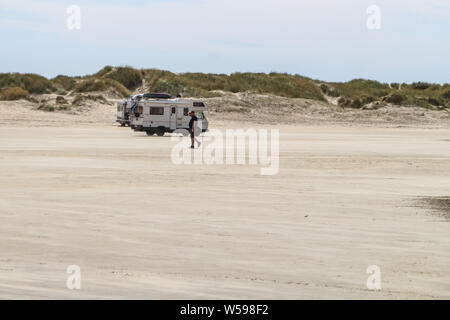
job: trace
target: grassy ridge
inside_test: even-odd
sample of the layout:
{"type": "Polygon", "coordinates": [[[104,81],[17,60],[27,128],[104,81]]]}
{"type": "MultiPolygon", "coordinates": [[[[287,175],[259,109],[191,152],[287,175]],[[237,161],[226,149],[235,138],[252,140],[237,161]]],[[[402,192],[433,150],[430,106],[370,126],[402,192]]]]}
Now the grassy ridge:
{"type": "Polygon", "coordinates": [[[425,108],[450,107],[450,84],[441,85],[437,84],[430,84],[421,82],[409,84],[400,84],[396,83],[388,84],[370,80],[356,79],[351,81],[343,83],[322,83],[320,86],[324,94],[334,97],[340,97],[338,101],[341,106],[346,107],[360,108],[362,106],[371,102],[377,101],[401,105],[407,105],[425,107],[425,108]]]}
{"type": "Polygon", "coordinates": [[[218,74],[187,73],[175,74],[167,71],[155,70],[143,70],[143,76],[150,91],[162,91],[174,94],[180,93],[184,95],[209,97],[218,95],[214,91],[242,92],[249,91],[260,93],[268,93],[280,96],[294,98],[303,98],[317,100],[325,100],[321,91],[311,80],[297,75],[293,75],[274,73],[269,74],[259,73],[235,73],[230,75],[218,74]]]}
{"type": "Polygon", "coordinates": [[[100,91],[109,91],[114,93],[120,97],[129,97],[131,94],[131,92],[119,82],[115,80],[107,78],[105,79],[98,79],[92,78],[84,81],[80,81],[79,83],[74,86],[74,91],[78,93],[84,93],[100,91]]]}
{"type": "Polygon", "coordinates": [[[185,96],[209,98],[221,95],[221,91],[230,92],[253,92],[263,94],[269,94],[291,98],[303,98],[321,101],[325,101],[327,96],[337,98],[340,105],[344,107],[359,108],[368,103],[375,101],[386,102],[401,105],[412,105],[430,108],[445,107],[450,107],[450,85],[429,84],[420,82],[411,84],[388,84],[370,80],[358,79],[347,82],[323,82],[296,75],[277,73],[235,73],[230,75],[220,74],[186,73],[176,74],[168,71],[152,69],[139,70],[129,67],[118,67],[106,66],[95,74],[79,77],[71,77],[60,75],[50,80],[37,74],[0,73],[0,100],[9,100],[25,98],[32,94],[55,93],[62,95],[70,93],[84,93],[100,91],[109,91],[120,97],[127,97],[137,89],[141,91],[164,92],[174,95],[181,94],[185,96]]]}
{"type": "Polygon", "coordinates": [[[4,90],[8,88],[17,87],[21,88],[31,94],[50,93],[54,89],[51,81],[42,76],[34,74],[4,73],[0,73],[0,89],[4,90]]]}

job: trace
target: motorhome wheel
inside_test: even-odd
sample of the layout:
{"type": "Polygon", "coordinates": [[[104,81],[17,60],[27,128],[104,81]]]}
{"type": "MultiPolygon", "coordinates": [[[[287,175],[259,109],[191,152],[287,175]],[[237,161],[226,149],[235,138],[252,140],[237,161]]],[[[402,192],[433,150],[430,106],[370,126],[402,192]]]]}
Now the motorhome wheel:
{"type": "Polygon", "coordinates": [[[163,128],[158,128],[156,134],[159,136],[164,136],[165,132],[165,129],[163,128]]]}

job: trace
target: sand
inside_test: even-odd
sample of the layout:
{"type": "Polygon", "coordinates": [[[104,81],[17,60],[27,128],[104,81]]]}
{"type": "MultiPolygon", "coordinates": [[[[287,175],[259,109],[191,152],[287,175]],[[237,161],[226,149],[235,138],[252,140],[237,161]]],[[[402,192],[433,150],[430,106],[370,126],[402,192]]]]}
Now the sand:
{"type": "MultiPolygon", "coordinates": [[[[446,299],[450,298],[450,221],[436,208],[428,207],[424,199],[450,196],[450,129],[420,127],[398,128],[327,125],[263,125],[233,122],[232,127],[278,128],[280,132],[280,170],[277,176],[260,176],[260,166],[246,165],[174,165],[169,158],[173,143],[169,137],[150,137],[113,124],[111,106],[104,107],[109,118],[103,122],[91,121],[92,117],[31,111],[32,107],[19,102],[14,110],[3,108],[0,122],[0,299],[292,299],[446,299]],[[66,289],[66,267],[77,264],[81,269],[81,290],[66,289]],[[381,291],[368,290],[366,268],[376,264],[381,270],[381,291]]],[[[211,127],[225,129],[224,122],[212,121],[211,127]]]]}

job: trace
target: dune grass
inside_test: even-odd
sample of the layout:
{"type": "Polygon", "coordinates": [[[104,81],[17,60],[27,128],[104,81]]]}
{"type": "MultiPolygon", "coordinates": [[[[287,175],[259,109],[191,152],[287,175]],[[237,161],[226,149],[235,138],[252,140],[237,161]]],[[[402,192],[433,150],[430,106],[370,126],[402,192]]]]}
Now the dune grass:
{"type": "Polygon", "coordinates": [[[72,77],[60,75],[50,80],[35,74],[6,73],[0,74],[0,92],[4,99],[19,99],[25,97],[29,94],[38,94],[55,92],[60,95],[64,95],[69,91],[80,93],[110,91],[121,97],[129,97],[134,90],[144,85],[143,90],[150,92],[164,92],[175,96],[179,94],[186,97],[208,98],[221,96],[223,92],[250,92],[292,98],[302,98],[321,101],[325,101],[327,97],[338,98],[339,105],[343,107],[358,108],[375,101],[397,105],[410,105],[436,109],[445,107],[450,108],[450,84],[443,85],[420,82],[408,84],[393,83],[389,84],[371,80],[357,79],[346,82],[326,82],[312,79],[298,75],[293,75],[282,73],[234,73],[230,75],[222,74],[188,73],[177,74],[169,71],[153,69],[138,70],[128,66],[120,67],[106,66],[94,74],[81,77],[72,77]]]}
{"type": "Polygon", "coordinates": [[[450,107],[450,84],[439,85],[438,84],[414,83],[409,85],[407,84],[402,84],[401,88],[398,92],[404,96],[408,103],[415,105],[426,107],[436,107],[443,106],[450,107]]]}
{"type": "MultiPolygon", "coordinates": [[[[120,83],[129,90],[133,90],[142,85],[142,76],[141,72],[130,67],[120,67],[109,70],[107,67],[103,72],[107,72],[103,75],[107,78],[112,79],[120,83]]],[[[102,72],[99,73],[102,74],[102,72]]]]}
{"type": "Polygon", "coordinates": [[[83,81],[77,84],[75,88],[75,92],[83,93],[88,92],[101,91],[105,91],[107,88],[105,81],[101,80],[93,79],[88,79],[90,80],[83,81]]]}
{"type": "Polygon", "coordinates": [[[98,79],[90,78],[92,79],[85,80],[78,83],[75,87],[75,92],[80,93],[94,92],[101,91],[105,91],[110,90],[115,93],[119,96],[123,98],[130,96],[131,92],[120,83],[118,81],[111,79],[98,79]]]}
{"type": "Polygon", "coordinates": [[[66,91],[70,91],[71,90],[75,87],[76,81],[76,80],[71,77],[63,75],[58,75],[58,76],[50,80],[57,89],[62,89],[66,91]]]}
{"type": "Polygon", "coordinates": [[[7,101],[23,99],[29,99],[29,92],[25,90],[20,87],[10,87],[5,89],[0,92],[0,100],[4,100],[7,101]]]}
{"type": "Polygon", "coordinates": [[[322,91],[326,94],[326,90],[330,90],[328,87],[334,88],[338,93],[340,97],[339,104],[344,107],[349,107],[358,108],[362,105],[375,101],[380,101],[390,103],[396,105],[417,106],[426,108],[437,109],[446,107],[450,107],[450,84],[441,85],[437,84],[431,84],[420,82],[409,84],[402,84],[394,83],[390,84],[377,82],[377,81],[361,79],[356,79],[348,82],[338,83],[327,83],[326,88],[322,86],[322,91]]]}
{"type": "Polygon", "coordinates": [[[376,81],[360,79],[356,79],[348,82],[336,83],[336,82],[329,84],[334,87],[339,91],[341,96],[349,98],[353,98],[363,96],[363,95],[372,97],[376,99],[385,96],[389,94],[391,90],[388,84],[384,84],[376,81]]]}
{"type": "Polygon", "coordinates": [[[7,73],[6,73],[0,73],[0,88],[4,89],[14,87],[19,87],[25,90],[31,94],[37,94],[50,93],[55,91],[56,89],[51,81],[42,76],[34,74],[7,73]]]}
{"type": "Polygon", "coordinates": [[[264,93],[293,98],[303,98],[317,100],[325,100],[321,91],[310,79],[296,75],[292,75],[276,73],[267,74],[261,73],[235,73],[230,75],[220,74],[187,73],[175,74],[167,71],[155,70],[144,70],[143,73],[145,81],[150,91],[165,91],[173,95],[179,93],[185,95],[192,95],[206,97],[210,97],[219,95],[213,91],[242,92],[249,91],[264,94],[264,93]]]}

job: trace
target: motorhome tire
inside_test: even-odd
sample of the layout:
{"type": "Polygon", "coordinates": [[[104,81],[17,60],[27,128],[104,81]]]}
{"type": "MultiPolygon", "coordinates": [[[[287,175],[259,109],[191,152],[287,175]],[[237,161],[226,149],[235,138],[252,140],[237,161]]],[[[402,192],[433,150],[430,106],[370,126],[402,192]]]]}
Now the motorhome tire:
{"type": "Polygon", "coordinates": [[[164,136],[165,133],[165,129],[160,127],[159,127],[156,132],[157,135],[160,136],[164,136]]]}
{"type": "Polygon", "coordinates": [[[146,131],[147,136],[152,136],[156,133],[154,131],[146,131]]]}

